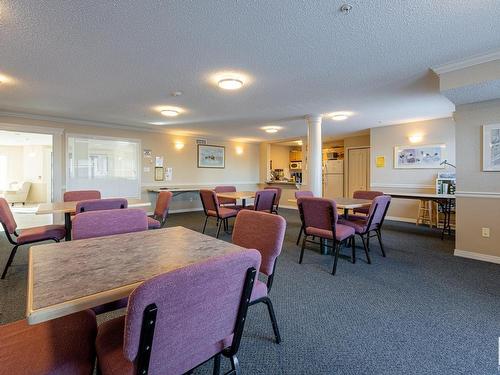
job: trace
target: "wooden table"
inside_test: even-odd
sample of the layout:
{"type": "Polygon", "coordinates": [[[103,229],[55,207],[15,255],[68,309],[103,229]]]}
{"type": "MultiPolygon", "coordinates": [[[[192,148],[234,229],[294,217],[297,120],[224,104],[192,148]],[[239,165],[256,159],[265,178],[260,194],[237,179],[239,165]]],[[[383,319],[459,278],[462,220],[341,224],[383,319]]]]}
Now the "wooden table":
{"type": "MultiPolygon", "coordinates": [[[[349,214],[349,210],[357,208],[367,207],[371,205],[372,201],[368,199],[344,198],[346,197],[338,197],[333,199],[336,203],[338,209],[344,209],[344,217],[347,218],[349,214]]],[[[288,201],[293,203],[297,203],[297,199],[289,199],[288,201]]]]}
{"type": "Polygon", "coordinates": [[[26,314],[29,324],[35,324],[67,315],[126,297],[143,281],[160,274],[172,271],[210,258],[244,250],[242,247],[181,227],[172,227],[158,230],[130,233],[97,238],[34,246],[29,249],[29,258],[27,308],[26,314]]]}
{"type": "Polygon", "coordinates": [[[217,197],[219,198],[236,199],[241,199],[242,203],[242,207],[245,207],[246,203],[246,199],[251,199],[255,197],[255,192],[251,191],[239,191],[235,192],[225,192],[217,193],[217,197]]]}
{"type": "MultiPolygon", "coordinates": [[[[46,203],[40,204],[36,212],[37,215],[45,214],[64,213],[65,219],[66,236],[65,238],[66,242],[71,240],[71,215],[74,215],[76,212],[76,206],[78,202],[74,201],[75,202],[58,202],[46,203]]],[[[129,208],[147,207],[152,204],[148,201],[144,201],[139,199],[131,198],[127,198],[129,208]]]]}
{"type": "Polygon", "coordinates": [[[451,228],[451,214],[452,208],[454,204],[455,199],[455,195],[451,194],[420,193],[408,193],[399,192],[395,193],[386,193],[386,195],[390,195],[392,198],[405,199],[412,199],[432,201],[437,203],[441,208],[444,215],[443,229],[441,235],[441,239],[444,239],[444,236],[447,230],[448,231],[448,235],[452,235],[451,228]]]}

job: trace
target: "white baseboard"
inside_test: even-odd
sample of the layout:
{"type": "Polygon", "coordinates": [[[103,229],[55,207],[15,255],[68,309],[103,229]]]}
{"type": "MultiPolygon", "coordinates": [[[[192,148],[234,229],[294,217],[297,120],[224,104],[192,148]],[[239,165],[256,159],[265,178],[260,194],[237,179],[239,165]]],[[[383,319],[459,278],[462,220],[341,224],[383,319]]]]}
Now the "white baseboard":
{"type": "Polygon", "coordinates": [[[456,249],[454,251],[454,256],[456,256],[477,260],[489,262],[497,264],[500,264],[500,256],[496,256],[467,251],[456,249]]]}
{"type": "Polygon", "coordinates": [[[387,216],[386,219],[388,220],[404,222],[415,224],[416,223],[416,219],[414,218],[396,217],[394,216],[387,216]]]}

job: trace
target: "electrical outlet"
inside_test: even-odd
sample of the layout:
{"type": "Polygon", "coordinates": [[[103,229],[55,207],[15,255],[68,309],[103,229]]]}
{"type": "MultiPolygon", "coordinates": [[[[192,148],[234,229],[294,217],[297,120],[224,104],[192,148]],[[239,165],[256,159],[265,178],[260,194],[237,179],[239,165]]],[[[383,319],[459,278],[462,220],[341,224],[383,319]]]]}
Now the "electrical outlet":
{"type": "Polygon", "coordinates": [[[482,229],[482,237],[489,238],[490,236],[490,228],[484,227],[482,229]]]}

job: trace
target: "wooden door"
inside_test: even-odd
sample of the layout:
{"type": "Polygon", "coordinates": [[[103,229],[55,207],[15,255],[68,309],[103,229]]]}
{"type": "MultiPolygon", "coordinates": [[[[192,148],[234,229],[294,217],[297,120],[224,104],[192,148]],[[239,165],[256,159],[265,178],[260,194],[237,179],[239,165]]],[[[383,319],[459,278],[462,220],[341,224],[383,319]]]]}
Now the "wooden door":
{"type": "Polygon", "coordinates": [[[370,165],[370,148],[357,148],[355,149],[350,149],[348,152],[348,196],[352,197],[354,191],[359,190],[370,190],[370,175],[369,171],[370,165]]]}

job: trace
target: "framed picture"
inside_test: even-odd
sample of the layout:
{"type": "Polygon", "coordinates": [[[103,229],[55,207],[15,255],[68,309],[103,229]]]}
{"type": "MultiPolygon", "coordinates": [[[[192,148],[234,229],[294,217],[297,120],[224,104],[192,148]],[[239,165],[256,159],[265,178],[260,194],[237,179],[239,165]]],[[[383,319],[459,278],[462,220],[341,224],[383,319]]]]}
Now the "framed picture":
{"type": "Polygon", "coordinates": [[[198,144],[198,168],[225,168],[225,146],[204,145],[198,144]]]}
{"type": "Polygon", "coordinates": [[[482,144],[483,154],[483,171],[500,171],[500,124],[493,124],[489,125],[483,125],[483,140],[482,144]]]}
{"type": "Polygon", "coordinates": [[[164,177],[164,168],[162,167],[155,167],[155,181],[162,181],[164,177]]]}
{"type": "Polygon", "coordinates": [[[394,168],[401,169],[433,169],[444,168],[445,166],[440,164],[445,160],[446,144],[433,144],[431,145],[421,145],[417,146],[413,145],[407,146],[395,146],[394,151],[394,168]]]}

